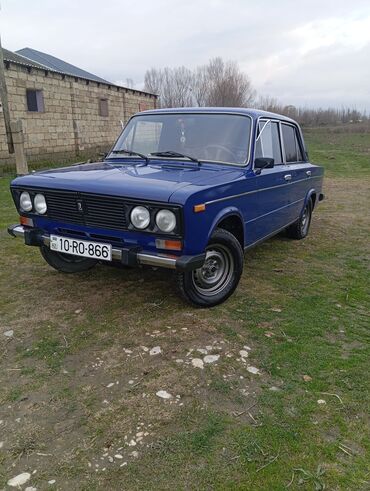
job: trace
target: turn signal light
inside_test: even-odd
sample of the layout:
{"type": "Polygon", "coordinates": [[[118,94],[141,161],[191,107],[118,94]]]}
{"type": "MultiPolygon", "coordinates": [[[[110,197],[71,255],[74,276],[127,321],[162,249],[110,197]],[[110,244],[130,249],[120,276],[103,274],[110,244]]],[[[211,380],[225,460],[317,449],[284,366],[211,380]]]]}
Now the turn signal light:
{"type": "Polygon", "coordinates": [[[159,249],[175,250],[180,251],[182,250],[182,245],[181,241],[177,240],[170,240],[156,239],[156,248],[159,249]]]}
{"type": "Polygon", "coordinates": [[[200,212],[205,211],[206,207],[206,205],[204,204],[197,204],[199,205],[195,205],[194,208],[193,207],[195,213],[196,213],[200,212]]]}
{"type": "Polygon", "coordinates": [[[26,226],[33,227],[33,220],[30,218],[22,216],[20,216],[20,224],[26,226]]]}

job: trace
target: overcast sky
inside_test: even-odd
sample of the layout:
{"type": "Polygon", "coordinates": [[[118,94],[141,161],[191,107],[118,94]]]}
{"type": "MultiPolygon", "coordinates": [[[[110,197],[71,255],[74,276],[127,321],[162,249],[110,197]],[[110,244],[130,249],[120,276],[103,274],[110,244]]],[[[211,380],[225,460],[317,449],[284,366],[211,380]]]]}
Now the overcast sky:
{"type": "Polygon", "coordinates": [[[131,78],[137,88],[142,88],[146,68],[184,65],[192,68],[216,56],[237,61],[242,70],[248,74],[258,93],[278,98],[283,103],[304,106],[353,106],[370,111],[370,0],[135,0],[31,0],[1,0],[0,25],[3,46],[11,50],[29,47],[49,53],[116,83],[131,78]]]}

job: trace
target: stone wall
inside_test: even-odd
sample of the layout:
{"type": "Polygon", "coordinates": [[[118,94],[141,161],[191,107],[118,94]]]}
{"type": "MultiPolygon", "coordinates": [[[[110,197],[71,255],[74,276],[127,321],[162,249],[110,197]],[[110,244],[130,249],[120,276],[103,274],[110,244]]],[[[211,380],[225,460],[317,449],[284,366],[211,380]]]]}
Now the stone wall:
{"type": "MultiPolygon", "coordinates": [[[[121,121],[125,122],[134,114],[142,110],[155,108],[156,100],[155,96],[131,89],[86,80],[50,71],[27,67],[13,63],[8,63],[5,72],[8,93],[10,114],[12,120],[22,119],[25,137],[25,149],[28,160],[56,159],[60,157],[76,156],[109,149],[121,131],[121,121]],[[43,90],[44,112],[31,112],[27,110],[26,89],[43,90]],[[100,99],[108,99],[108,116],[101,116],[99,107],[100,99]]],[[[4,122],[0,111],[0,163],[14,163],[14,157],[8,154],[4,122]]]]}

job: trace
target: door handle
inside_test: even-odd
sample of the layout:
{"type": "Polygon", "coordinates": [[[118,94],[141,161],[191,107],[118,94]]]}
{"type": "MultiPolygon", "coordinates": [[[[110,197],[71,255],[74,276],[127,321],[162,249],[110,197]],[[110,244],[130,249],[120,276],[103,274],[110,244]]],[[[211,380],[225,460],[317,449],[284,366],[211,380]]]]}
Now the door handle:
{"type": "Polygon", "coordinates": [[[312,173],[309,169],[308,171],[307,169],[306,174],[309,178],[310,177],[312,173]]]}
{"type": "Polygon", "coordinates": [[[286,181],[290,181],[292,179],[292,175],[290,174],[286,174],[285,176],[284,174],[284,178],[286,181]]]}

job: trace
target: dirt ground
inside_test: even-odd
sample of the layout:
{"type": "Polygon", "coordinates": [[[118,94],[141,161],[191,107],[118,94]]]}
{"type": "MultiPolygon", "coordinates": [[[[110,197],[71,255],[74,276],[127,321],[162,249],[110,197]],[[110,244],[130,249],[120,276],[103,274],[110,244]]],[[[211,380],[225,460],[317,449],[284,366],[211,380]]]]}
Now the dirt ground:
{"type": "MultiPolygon", "coordinates": [[[[226,304],[210,310],[194,309],[178,298],[172,273],[163,270],[139,269],[132,270],[101,266],[80,275],[64,275],[51,270],[35,248],[27,248],[1,230],[0,407],[0,488],[9,489],[8,480],[24,473],[21,489],[95,490],[105,489],[286,489],[291,479],[290,489],[322,489],[325,482],[333,489],[365,489],[363,460],[367,451],[359,432],[369,420],[364,407],[358,401],[348,414],[341,414],[341,399],[347,406],[351,384],[355,401],[364,388],[349,380],[347,388],[340,385],[340,370],[360,370],[365,343],[356,326],[363,331],[368,311],[363,297],[357,298],[355,312],[346,307],[346,298],[357,286],[356,274],[352,282],[343,277],[351,258],[365,267],[367,181],[359,179],[350,194],[347,179],[327,179],[325,186],[327,200],[315,213],[309,239],[296,243],[280,235],[246,254],[244,275],[236,293],[226,304]],[[352,477],[347,453],[358,457],[356,481],[352,477]],[[332,441],[343,441],[343,451],[332,452],[332,441]],[[350,195],[352,212],[342,204],[350,195]],[[354,365],[343,367],[346,355],[354,365]],[[323,295],[329,300],[321,304],[323,295]]],[[[16,215],[4,190],[4,222],[16,221],[16,215]]]]}

